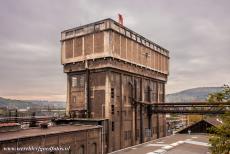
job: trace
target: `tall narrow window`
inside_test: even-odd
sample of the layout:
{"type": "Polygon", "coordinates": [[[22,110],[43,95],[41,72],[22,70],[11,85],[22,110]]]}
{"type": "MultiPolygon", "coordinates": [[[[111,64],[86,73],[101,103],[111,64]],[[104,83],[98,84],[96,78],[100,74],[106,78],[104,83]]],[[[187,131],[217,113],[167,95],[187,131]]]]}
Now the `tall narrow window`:
{"type": "Polygon", "coordinates": [[[111,105],[111,114],[114,114],[114,105],[111,105]]]}
{"type": "Polygon", "coordinates": [[[85,154],[84,149],[84,145],[81,145],[79,149],[79,154],[85,154]]]}
{"type": "Polygon", "coordinates": [[[163,83],[159,83],[158,86],[159,98],[159,102],[164,102],[164,84],[163,83]]]}
{"type": "Polygon", "coordinates": [[[146,86],[144,91],[144,95],[145,99],[144,97],[145,101],[150,102],[151,100],[150,101],[151,98],[150,93],[151,95],[151,90],[149,86],[146,86]]]}
{"type": "Polygon", "coordinates": [[[77,85],[77,77],[72,77],[72,87],[76,87],[77,85]]]}
{"type": "Polygon", "coordinates": [[[82,74],[79,79],[79,87],[82,88],[84,87],[85,82],[85,78],[82,74]]]}
{"type": "Polygon", "coordinates": [[[76,103],[76,96],[73,96],[73,103],[76,103]]]}
{"type": "Polygon", "coordinates": [[[93,143],[91,149],[91,154],[97,154],[97,147],[96,143],[93,143]]]}
{"type": "Polygon", "coordinates": [[[111,88],[111,98],[114,98],[114,88],[111,88]]]}
{"type": "Polygon", "coordinates": [[[112,131],[114,131],[114,122],[112,120],[112,131]]]}

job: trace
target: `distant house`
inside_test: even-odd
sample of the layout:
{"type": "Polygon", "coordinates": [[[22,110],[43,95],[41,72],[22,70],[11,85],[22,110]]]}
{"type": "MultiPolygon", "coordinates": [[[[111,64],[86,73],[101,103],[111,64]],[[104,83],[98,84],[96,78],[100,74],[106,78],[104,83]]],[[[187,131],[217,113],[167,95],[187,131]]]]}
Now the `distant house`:
{"type": "Polygon", "coordinates": [[[208,128],[211,128],[213,126],[215,127],[221,124],[222,122],[217,118],[209,118],[207,119],[203,119],[183,129],[177,132],[177,133],[182,134],[187,134],[188,132],[195,133],[208,133],[208,128]]]}

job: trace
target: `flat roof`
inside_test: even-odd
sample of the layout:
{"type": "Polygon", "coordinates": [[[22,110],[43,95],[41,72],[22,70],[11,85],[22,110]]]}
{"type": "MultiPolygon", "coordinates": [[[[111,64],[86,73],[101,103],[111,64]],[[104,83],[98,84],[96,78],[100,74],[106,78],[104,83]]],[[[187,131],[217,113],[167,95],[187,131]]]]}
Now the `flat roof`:
{"type": "Polygon", "coordinates": [[[75,125],[63,125],[51,126],[45,129],[43,129],[39,127],[35,128],[23,129],[17,131],[7,132],[0,132],[0,142],[3,141],[16,139],[21,138],[33,137],[45,135],[49,135],[61,133],[75,132],[76,131],[87,130],[92,129],[101,128],[101,126],[87,125],[83,125],[77,124],[75,125]]]}
{"type": "Polygon", "coordinates": [[[202,134],[195,134],[191,135],[185,134],[176,134],[174,135],[173,135],[154,140],[153,140],[149,142],[126,148],[124,149],[113,152],[111,154],[160,154],[179,154],[177,153],[183,154],[187,154],[210,153],[208,141],[208,135],[202,134]]]}

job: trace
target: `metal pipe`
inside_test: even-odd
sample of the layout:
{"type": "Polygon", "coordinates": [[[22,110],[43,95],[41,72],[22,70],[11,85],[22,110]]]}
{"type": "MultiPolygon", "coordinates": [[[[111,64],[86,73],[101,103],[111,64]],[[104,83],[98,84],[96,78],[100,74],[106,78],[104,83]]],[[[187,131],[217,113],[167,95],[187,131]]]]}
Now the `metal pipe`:
{"type": "Polygon", "coordinates": [[[87,108],[88,118],[91,118],[91,106],[90,91],[90,71],[87,67],[86,69],[86,73],[87,83],[87,108]]]}

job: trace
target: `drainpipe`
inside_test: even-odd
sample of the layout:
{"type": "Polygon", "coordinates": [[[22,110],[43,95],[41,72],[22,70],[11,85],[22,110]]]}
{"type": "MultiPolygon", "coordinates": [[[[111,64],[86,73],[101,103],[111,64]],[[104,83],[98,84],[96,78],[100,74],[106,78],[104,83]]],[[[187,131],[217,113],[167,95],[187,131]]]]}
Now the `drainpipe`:
{"type": "Polygon", "coordinates": [[[85,61],[86,74],[87,86],[87,112],[88,116],[87,114],[88,118],[91,118],[91,105],[90,90],[90,71],[88,67],[88,61],[85,61]]]}
{"type": "MultiPolygon", "coordinates": [[[[140,143],[143,143],[144,142],[143,129],[143,118],[142,109],[143,105],[141,103],[140,106],[140,143]]],[[[141,77],[140,88],[140,94],[142,95],[140,95],[142,102],[143,100],[143,86],[142,88],[143,84],[142,86],[143,81],[142,83],[142,79],[141,77]]]]}
{"type": "Polygon", "coordinates": [[[102,130],[101,135],[101,153],[103,154],[104,150],[104,145],[103,147],[104,143],[103,144],[104,136],[104,128],[103,130],[104,125],[104,123],[101,128],[101,132],[102,130]]]}

